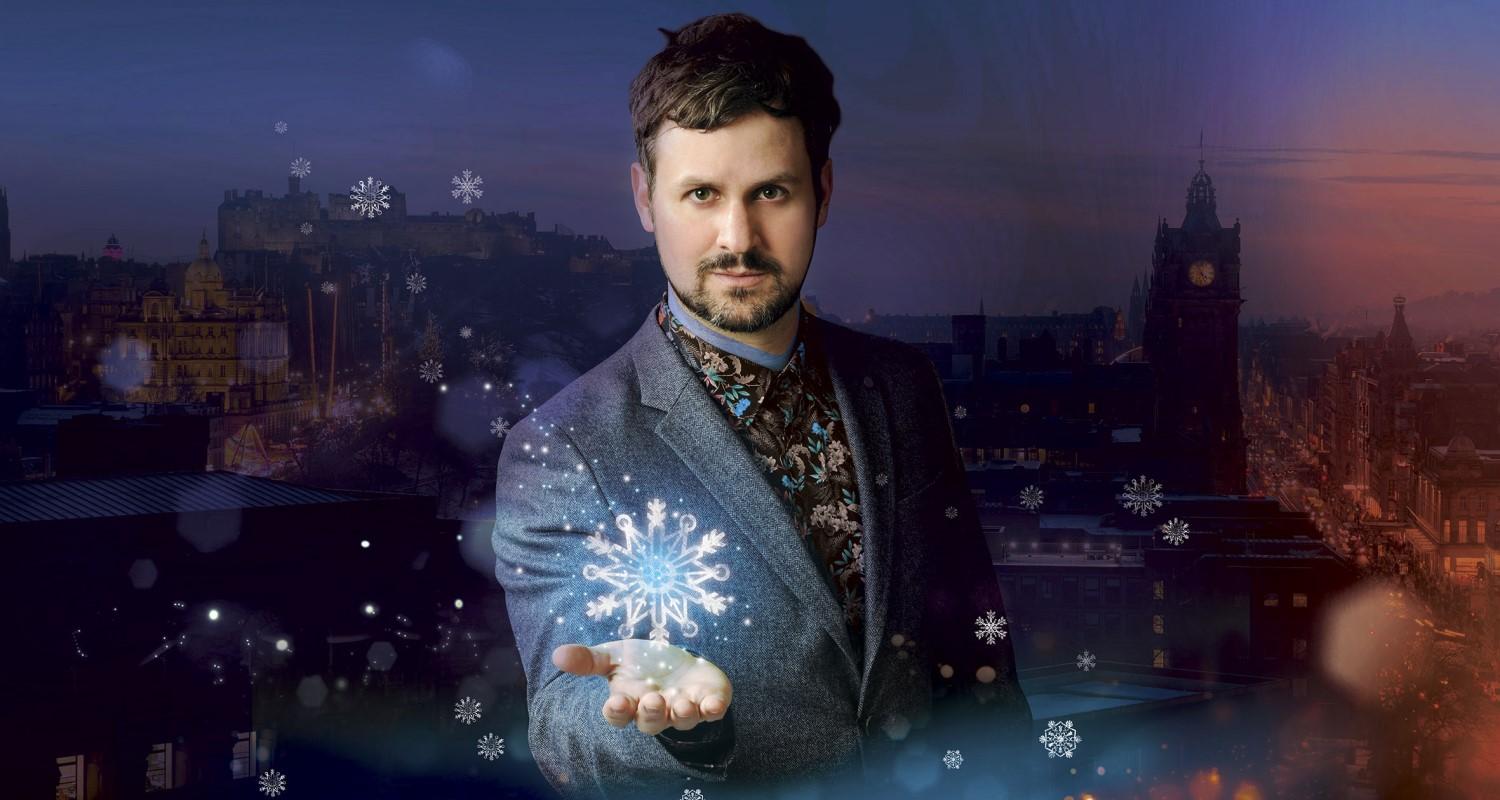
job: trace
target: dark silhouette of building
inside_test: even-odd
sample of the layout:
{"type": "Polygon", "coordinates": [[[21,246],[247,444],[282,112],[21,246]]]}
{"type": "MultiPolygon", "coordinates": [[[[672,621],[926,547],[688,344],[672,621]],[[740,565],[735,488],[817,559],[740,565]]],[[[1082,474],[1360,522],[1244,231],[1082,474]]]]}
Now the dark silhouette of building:
{"type": "Polygon", "coordinates": [[[1238,322],[1240,306],[1240,222],[1229,228],[1221,226],[1216,211],[1215,189],[1201,161],[1187,192],[1186,212],[1182,226],[1174,229],[1162,218],[1157,228],[1143,346],[1156,378],[1156,401],[1150,443],[1164,461],[1182,468],[1170,478],[1175,486],[1214,493],[1244,494],[1246,485],[1246,444],[1240,406],[1238,372],[1238,322]]]}
{"type": "Polygon", "coordinates": [[[8,196],[4,187],[0,187],[0,266],[8,266],[11,262],[11,234],[9,224],[8,196]]]}

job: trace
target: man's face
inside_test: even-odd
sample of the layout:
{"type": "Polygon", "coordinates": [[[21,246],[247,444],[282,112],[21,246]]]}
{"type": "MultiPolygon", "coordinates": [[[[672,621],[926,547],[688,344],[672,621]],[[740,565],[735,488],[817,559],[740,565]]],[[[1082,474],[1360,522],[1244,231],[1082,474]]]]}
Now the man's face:
{"type": "Polygon", "coordinates": [[[667,278],[686,307],[712,326],[730,332],[748,333],[763,330],[796,307],[812,256],[817,229],[825,223],[832,189],[831,159],[822,168],[823,205],[815,207],[813,178],[799,120],[756,111],[709,133],[679,127],[668,120],[658,132],[655,146],[656,176],[654,190],[648,193],[644,171],[639,161],[630,165],[635,202],[643,227],[654,235],[667,278]]]}

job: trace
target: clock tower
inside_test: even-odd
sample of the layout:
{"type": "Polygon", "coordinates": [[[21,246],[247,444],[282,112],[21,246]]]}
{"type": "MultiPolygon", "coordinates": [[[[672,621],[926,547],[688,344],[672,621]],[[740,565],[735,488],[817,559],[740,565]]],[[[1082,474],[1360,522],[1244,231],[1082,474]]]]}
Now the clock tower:
{"type": "Polygon", "coordinates": [[[1240,305],[1240,224],[1237,219],[1231,229],[1221,226],[1217,215],[1215,189],[1201,161],[1187,192],[1186,213],[1181,227],[1174,228],[1159,220],[1155,240],[1143,338],[1145,356],[1152,366],[1156,393],[1151,431],[1151,450],[1168,469],[1162,478],[1168,489],[1238,495],[1246,491],[1246,451],[1239,394],[1238,320],[1240,305]]]}

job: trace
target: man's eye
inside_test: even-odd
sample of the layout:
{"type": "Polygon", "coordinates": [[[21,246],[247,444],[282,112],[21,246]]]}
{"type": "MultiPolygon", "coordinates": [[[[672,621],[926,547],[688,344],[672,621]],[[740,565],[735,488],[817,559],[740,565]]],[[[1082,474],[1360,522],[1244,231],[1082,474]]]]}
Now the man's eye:
{"type": "Polygon", "coordinates": [[[780,187],[774,186],[767,186],[762,188],[762,191],[770,190],[774,192],[780,193],[783,191],[780,187]]]}
{"type": "Polygon", "coordinates": [[[706,199],[699,196],[699,192],[708,192],[712,190],[704,188],[699,188],[692,191],[691,195],[696,199],[706,199]]]}

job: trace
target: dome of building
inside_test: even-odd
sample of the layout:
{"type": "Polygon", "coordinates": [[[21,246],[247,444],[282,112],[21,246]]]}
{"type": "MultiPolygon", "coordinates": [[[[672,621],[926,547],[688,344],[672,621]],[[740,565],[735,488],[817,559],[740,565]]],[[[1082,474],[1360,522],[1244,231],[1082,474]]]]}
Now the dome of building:
{"type": "Polygon", "coordinates": [[[1470,438],[1461,434],[1458,434],[1451,438],[1447,448],[1446,454],[1451,457],[1477,456],[1475,445],[1470,438]]]}
{"type": "Polygon", "coordinates": [[[188,267],[184,275],[184,282],[189,286],[220,288],[223,283],[222,271],[210,255],[209,246],[205,233],[199,244],[198,256],[188,267]]]}

